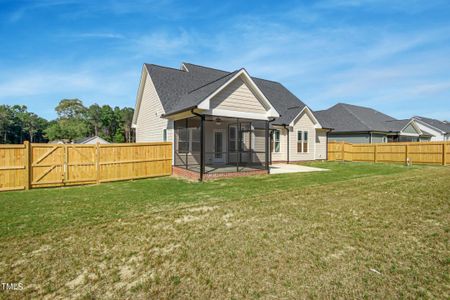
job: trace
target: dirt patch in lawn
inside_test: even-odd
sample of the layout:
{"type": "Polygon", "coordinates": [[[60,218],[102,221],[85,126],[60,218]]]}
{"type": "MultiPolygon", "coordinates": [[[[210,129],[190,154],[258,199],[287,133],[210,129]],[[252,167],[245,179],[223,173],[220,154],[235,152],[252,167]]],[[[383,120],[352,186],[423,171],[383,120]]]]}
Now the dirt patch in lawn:
{"type": "Polygon", "coordinates": [[[153,214],[94,225],[81,226],[26,238],[11,239],[0,245],[0,275],[3,281],[23,283],[25,289],[20,292],[0,292],[2,298],[65,298],[74,296],[88,298],[153,298],[164,299],[209,298],[216,299],[251,298],[449,298],[448,278],[448,244],[450,228],[450,168],[424,168],[395,176],[380,176],[280,192],[228,202],[203,203],[199,205],[160,212],[157,216],[153,214]]]}

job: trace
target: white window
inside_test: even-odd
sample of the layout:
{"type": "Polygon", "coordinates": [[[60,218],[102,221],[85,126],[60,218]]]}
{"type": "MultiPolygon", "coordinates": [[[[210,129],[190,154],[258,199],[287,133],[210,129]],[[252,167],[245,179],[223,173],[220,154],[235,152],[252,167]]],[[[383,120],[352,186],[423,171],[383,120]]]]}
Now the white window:
{"type": "Polygon", "coordinates": [[[162,132],[163,137],[163,141],[166,142],[167,142],[167,129],[163,129],[163,134],[162,132]]]}
{"type": "Polygon", "coordinates": [[[280,152],[280,130],[274,130],[273,139],[274,143],[274,147],[273,151],[277,153],[280,152]]]}
{"type": "Polygon", "coordinates": [[[229,126],[229,140],[228,151],[231,153],[233,153],[237,151],[238,138],[237,133],[237,127],[233,125],[234,126],[229,126]]]}
{"type": "Polygon", "coordinates": [[[179,130],[178,137],[178,153],[199,153],[200,151],[201,146],[200,135],[200,129],[198,128],[184,128],[186,129],[179,130]]]}
{"type": "Polygon", "coordinates": [[[300,153],[307,153],[308,151],[308,131],[298,131],[297,136],[297,152],[300,153]]]}

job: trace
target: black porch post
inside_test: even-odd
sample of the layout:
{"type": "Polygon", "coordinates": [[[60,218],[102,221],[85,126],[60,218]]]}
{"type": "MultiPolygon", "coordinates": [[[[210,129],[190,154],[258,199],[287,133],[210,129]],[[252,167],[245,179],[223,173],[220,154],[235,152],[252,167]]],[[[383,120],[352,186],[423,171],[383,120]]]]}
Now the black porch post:
{"type": "Polygon", "coordinates": [[[266,168],[269,173],[269,171],[269,136],[269,121],[266,121],[265,127],[265,158],[266,168]]]}
{"type": "Polygon", "coordinates": [[[236,171],[239,172],[240,159],[241,153],[241,133],[239,119],[237,118],[236,132],[236,136],[237,142],[238,140],[237,146],[235,150],[236,150],[236,162],[237,164],[236,169],[237,167],[236,171]]]}
{"type": "MultiPolygon", "coordinates": [[[[183,130],[185,130],[188,137],[188,141],[189,141],[190,138],[189,133],[188,124],[188,120],[186,117],[185,125],[185,129],[183,130]]],[[[188,169],[188,154],[189,150],[187,151],[186,151],[185,155],[186,169],[188,169]]],[[[189,143],[188,143],[188,147],[189,147],[189,143]]]]}
{"type": "Polygon", "coordinates": [[[201,145],[200,154],[200,181],[203,181],[203,176],[205,169],[205,158],[204,160],[205,154],[204,156],[205,150],[205,132],[204,128],[205,116],[203,115],[201,116],[200,129],[200,141],[201,145]]]}

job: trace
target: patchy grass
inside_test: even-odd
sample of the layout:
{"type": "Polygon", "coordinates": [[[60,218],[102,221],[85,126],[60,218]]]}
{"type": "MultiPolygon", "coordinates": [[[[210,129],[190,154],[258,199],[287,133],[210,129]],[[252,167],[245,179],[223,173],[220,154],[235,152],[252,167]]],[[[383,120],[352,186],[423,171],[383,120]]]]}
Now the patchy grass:
{"type": "Polygon", "coordinates": [[[309,298],[450,298],[449,292],[450,168],[440,167],[407,168],[399,166],[346,163],[313,163],[332,170],[328,172],[290,174],[243,178],[203,183],[194,183],[168,178],[64,189],[33,190],[26,192],[0,194],[2,233],[0,248],[0,277],[3,282],[23,282],[25,289],[21,292],[0,292],[0,297],[21,298],[25,297],[138,298],[309,298]]]}
{"type": "Polygon", "coordinates": [[[213,181],[208,183],[190,182],[170,177],[120,182],[97,185],[62,188],[41,189],[19,192],[8,192],[0,193],[0,236],[4,238],[9,236],[16,237],[26,235],[40,234],[69,227],[74,227],[111,221],[115,219],[144,216],[148,214],[185,205],[190,205],[205,201],[227,201],[245,199],[250,196],[263,195],[307,186],[347,180],[364,176],[370,176],[402,173],[411,169],[400,165],[374,164],[365,163],[349,165],[344,163],[312,163],[313,166],[327,168],[332,172],[285,174],[273,176],[247,177],[213,181]]]}

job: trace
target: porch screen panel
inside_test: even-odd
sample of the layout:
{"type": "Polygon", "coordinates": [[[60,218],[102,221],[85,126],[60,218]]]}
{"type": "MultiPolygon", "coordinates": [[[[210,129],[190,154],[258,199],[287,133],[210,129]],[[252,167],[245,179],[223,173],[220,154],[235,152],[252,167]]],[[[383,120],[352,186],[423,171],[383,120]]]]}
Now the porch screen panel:
{"type": "Polygon", "coordinates": [[[190,143],[188,161],[189,169],[198,169],[200,165],[201,140],[200,123],[201,121],[199,117],[193,117],[188,119],[188,123],[189,139],[190,143]]]}
{"type": "Polygon", "coordinates": [[[255,168],[264,168],[265,163],[266,143],[266,137],[265,122],[261,121],[255,121],[252,123],[253,127],[253,140],[252,147],[253,145],[251,161],[251,166],[255,168]]]}
{"type": "Polygon", "coordinates": [[[174,166],[187,166],[187,155],[189,148],[189,133],[186,125],[186,120],[178,120],[174,122],[174,138],[175,136],[174,143],[174,166]]]}
{"type": "Polygon", "coordinates": [[[191,118],[174,121],[175,129],[175,134],[174,153],[175,151],[174,165],[179,166],[183,166],[189,169],[194,169],[199,167],[200,161],[200,153],[201,147],[200,138],[201,140],[200,131],[200,118],[196,117],[191,118]]]}
{"type": "Polygon", "coordinates": [[[234,165],[237,161],[238,156],[237,152],[239,147],[238,146],[238,135],[237,124],[230,124],[228,127],[228,162],[234,165]]]}

